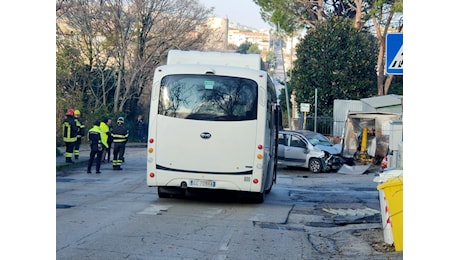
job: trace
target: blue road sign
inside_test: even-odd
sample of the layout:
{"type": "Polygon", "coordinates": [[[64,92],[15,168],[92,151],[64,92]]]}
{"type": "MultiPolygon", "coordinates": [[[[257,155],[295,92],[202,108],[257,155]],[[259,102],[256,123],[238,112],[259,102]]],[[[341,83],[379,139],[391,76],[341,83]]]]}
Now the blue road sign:
{"type": "Polygon", "coordinates": [[[386,36],[386,72],[387,74],[402,75],[403,73],[403,33],[388,33],[386,36]]]}

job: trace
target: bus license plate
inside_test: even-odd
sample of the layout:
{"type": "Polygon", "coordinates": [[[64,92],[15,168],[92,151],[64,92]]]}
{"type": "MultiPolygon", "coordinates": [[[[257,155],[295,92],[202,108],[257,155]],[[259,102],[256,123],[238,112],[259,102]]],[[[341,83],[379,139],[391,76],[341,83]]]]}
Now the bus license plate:
{"type": "Polygon", "coordinates": [[[190,180],[190,186],[193,187],[216,187],[216,183],[215,181],[207,180],[190,180]]]}

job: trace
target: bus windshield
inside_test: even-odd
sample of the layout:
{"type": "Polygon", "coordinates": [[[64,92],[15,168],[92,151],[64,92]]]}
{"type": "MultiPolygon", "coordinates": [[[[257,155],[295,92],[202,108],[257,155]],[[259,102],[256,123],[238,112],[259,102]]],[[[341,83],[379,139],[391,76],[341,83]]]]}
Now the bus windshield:
{"type": "Polygon", "coordinates": [[[158,114],[166,116],[186,119],[216,121],[233,121],[254,120],[257,116],[257,84],[254,80],[243,78],[227,76],[207,75],[197,75],[178,74],[165,76],[161,81],[158,109],[158,114]]]}

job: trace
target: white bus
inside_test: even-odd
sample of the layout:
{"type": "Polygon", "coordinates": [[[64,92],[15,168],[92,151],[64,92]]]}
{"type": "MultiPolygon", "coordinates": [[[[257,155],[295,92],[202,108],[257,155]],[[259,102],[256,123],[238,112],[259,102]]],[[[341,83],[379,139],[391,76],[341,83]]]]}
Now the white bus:
{"type": "Polygon", "coordinates": [[[154,76],[149,121],[147,163],[147,186],[158,187],[158,196],[162,198],[174,196],[184,196],[187,190],[198,189],[209,189],[239,191],[236,193],[247,195],[258,202],[263,202],[276,180],[277,154],[277,140],[279,120],[279,111],[274,84],[266,71],[262,70],[262,61],[259,54],[247,54],[172,50],[168,52],[167,64],[156,68],[154,76]]]}

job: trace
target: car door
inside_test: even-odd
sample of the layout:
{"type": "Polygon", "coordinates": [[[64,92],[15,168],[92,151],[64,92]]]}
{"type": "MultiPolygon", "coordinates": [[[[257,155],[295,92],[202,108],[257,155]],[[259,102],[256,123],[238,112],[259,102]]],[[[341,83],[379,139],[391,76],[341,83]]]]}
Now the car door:
{"type": "Polygon", "coordinates": [[[306,156],[308,152],[307,146],[305,142],[297,135],[293,134],[288,134],[287,137],[288,144],[285,148],[284,154],[286,162],[290,164],[290,165],[301,166],[305,166],[307,165],[306,156]]]}
{"type": "Polygon", "coordinates": [[[277,153],[278,161],[279,164],[285,164],[285,150],[287,146],[287,134],[283,133],[280,132],[278,135],[278,149],[277,153]]]}

